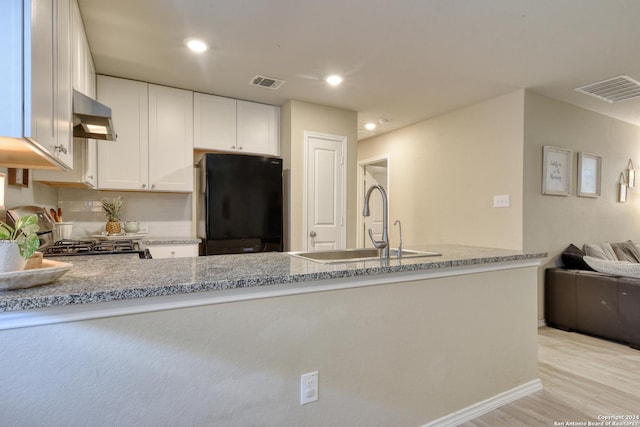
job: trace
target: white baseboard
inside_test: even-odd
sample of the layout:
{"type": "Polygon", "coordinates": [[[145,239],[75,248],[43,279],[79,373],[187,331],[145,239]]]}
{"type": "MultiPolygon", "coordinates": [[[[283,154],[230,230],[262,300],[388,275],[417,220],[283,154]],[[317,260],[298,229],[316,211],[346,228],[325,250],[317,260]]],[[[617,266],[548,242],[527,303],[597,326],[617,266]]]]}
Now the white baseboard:
{"type": "Polygon", "coordinates": [[[538,391],[543,389],[540,379],[536,379],[490,398],[484,401],[475,404],[430,422],[421,427],[450,427],[457,426],[494,410],[504,405],[524,397],[538,391]]]}
{"type": "Polygon", "coordinates": [[[538,328],[546,326],[546,322],[545,319],[542,319],[538,320],[538,328]]]}

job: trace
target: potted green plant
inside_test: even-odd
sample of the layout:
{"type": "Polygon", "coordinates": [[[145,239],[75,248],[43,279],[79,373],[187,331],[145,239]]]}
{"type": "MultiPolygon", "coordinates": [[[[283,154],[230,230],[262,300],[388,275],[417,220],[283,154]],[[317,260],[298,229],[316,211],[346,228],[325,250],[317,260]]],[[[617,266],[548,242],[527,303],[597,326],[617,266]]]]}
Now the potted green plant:
{"type": "Polygon", "coordinates": [[[38,219],[36,215],[29,215],[19,219],[13,228],[4,222],[0,221],[0,272],[8,272],[22,270],[26,264],[26,260],[32,256],[39,247],[40,243],[37,233],[39,228],[38,223],[38,219]]]}

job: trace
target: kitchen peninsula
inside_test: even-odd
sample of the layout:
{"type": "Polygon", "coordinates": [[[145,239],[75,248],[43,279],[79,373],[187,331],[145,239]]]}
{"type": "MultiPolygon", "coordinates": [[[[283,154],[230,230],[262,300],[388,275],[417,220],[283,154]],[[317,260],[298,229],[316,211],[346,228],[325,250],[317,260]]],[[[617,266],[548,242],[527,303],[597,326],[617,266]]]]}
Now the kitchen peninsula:
{"type": "Polygon", "coordinates": [[[53,425],[246,425],[253,424],[282,425],[445,425],[540,389],[537,373],[537,265],[545,254],[450,245],[415,248],[443,253],[441,257],[359,262],[340,264],[321,264],[278,253],[152,260],[78,257],[73,266],[56,284],[0,294],[0,354],[5,362],[0,372],[20,393],[11,393],[0,405],[0,418],[12,425],[33,425],[46,421],[53,425]],[[319,401],[299,406],[300,374],[314,371],[319,375],[319,401]],[[47,395],[47,406],[38,400],[37,394],[47,395]]]}

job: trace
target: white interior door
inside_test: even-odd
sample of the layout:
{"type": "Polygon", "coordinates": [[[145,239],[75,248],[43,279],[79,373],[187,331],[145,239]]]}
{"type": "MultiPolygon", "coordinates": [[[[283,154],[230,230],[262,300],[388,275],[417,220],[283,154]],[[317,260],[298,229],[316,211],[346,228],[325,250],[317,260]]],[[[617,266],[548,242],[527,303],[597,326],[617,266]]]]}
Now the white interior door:
{"type": "Polygon", "coordinates": [[[343,249],[346,245],[346,237],[344,220],[346,203],[344,199],[346,195],[344,187],[345,181],[343,163],[345,153],[346,137],[305,133],[306,161],[306,231],[304,237],[304,247],[309,251],[343,249]]]}
{"type": "MultiPolygon", "coordinates": [[[[370,210],[370,215],[364,218],[364,229],[362,234],[364,238],[363,247],[374,247],[368,234],[368,230],[371,229],[376,240],[382,240],[383,222],[383,210],[382,197],[379,191],[375,190],[371,195],[369,204],[370,210]]],[[[363,195],[372,185],[381,185],[387,192],[387,169],[386,165],[366,165],[364,171],[364,182],[363,195]]]]}

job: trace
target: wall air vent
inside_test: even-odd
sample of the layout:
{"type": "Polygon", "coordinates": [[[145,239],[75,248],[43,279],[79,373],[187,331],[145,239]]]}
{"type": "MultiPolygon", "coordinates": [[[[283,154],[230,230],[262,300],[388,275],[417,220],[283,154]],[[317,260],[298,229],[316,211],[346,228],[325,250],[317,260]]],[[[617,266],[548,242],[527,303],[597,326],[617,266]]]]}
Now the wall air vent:
{"type": "Polygon", "coordinates": [[[635,98],[640,96],[640,83],[627,76],[622,75],[598,82],[589,84],[575,89],[577,91],[592,96],[610,103],[613,103],[635,98]]]}
{"type": "Polygon", "coordinates": [[[280,88],[286,81],[273,78],[257,75],[250,80],[250,85],[262,87],[271,89],[276,90],[280,88]]]}

